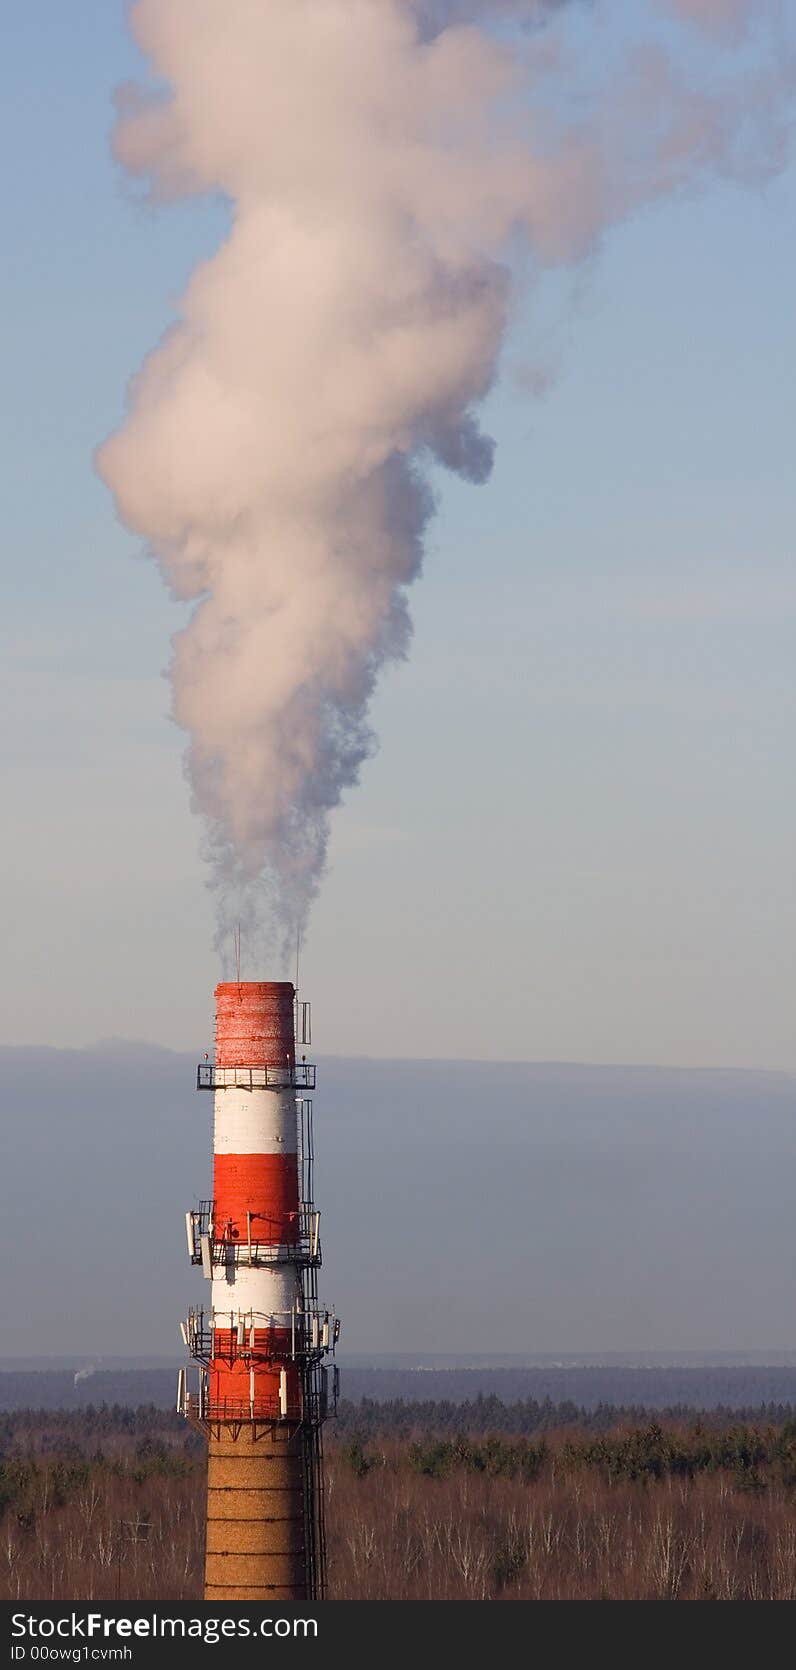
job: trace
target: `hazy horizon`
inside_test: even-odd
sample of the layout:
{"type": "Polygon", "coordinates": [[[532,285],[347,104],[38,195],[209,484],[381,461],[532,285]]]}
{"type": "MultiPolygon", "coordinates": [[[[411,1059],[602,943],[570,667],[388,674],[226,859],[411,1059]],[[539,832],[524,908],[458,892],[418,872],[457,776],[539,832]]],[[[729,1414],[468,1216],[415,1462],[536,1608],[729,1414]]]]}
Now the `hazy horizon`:
{"type": "MultiPolygon", "coordinates": [[[[519,1066],[608,1071],[615,1070],[625,1073],[654,1071],[691,1075],[727,1073],[736,1077],[760,1075],[778,1077],[796,1081],[796,1067],[771,1065],[740,1067],[714,1062],[699,1064],[668,1063],[654,1060],[636,1061],[619,1059],[606,1061],[538,1055],[459,1055],[452,1057],[441,1054],[385,1054],[369,1052],[323,1050],[322,1056],[310,1046],[307,1051],[308,1058],[330,1062],[356,1062],[392,1065],[455,1063],[457,1067],[476,1066],[519,1066]]],[[[148,1038],[116,1034],[96,1037],[77,1043],[17,1042],[10,1038],[0,1038],[0,1050],[31,1050],[71,1054],[149,1051],[182,1059],[193,1056],[193,1052],[148,1038]]],[[[202,1039],[196,1050],[196,1065],[204,1058],[205,1045],[213,1045],[212,1037],[202,1039]]]]}
{"type": "MultiPolygon", "coordinates": [[[[315,1106],[317,1199],[322,1211],[325,1297],[343,1318],[342,1354],[480,1355],[787,1351],[792,1304],[792,1203],[796,1188],[796,1098],[790,1074],[585,1065],[385,1061],[321,1057],[315,1106]]],[[[9,1136],[0,1199],[9,1247],[25,1251],[24,1307],[16,1259],[5,1259],[0,1278],[8,1355],[93,1355],[180,1355],[178,1322],[203,1296],[203,1281],[187,1263],[183,1214],[210,1189],[211,1100],[194,1089],[197,1056],[139,1045],[92,1050],[0,1048],[0,1110],[9,1136]]]]}

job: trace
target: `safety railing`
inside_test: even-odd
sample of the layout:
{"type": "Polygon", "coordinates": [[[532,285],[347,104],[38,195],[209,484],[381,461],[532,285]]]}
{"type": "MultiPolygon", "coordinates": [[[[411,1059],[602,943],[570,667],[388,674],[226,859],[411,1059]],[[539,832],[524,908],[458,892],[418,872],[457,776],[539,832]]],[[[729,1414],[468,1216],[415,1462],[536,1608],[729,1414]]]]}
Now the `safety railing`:
{"type": "Polygon", "coordinates": [[[247,1400],[213,1399],[204,1387],[198,1395],[186,1393],[183,1406],[179,1412],[199,1421],[229,1423],[256,1421],[302,1420],[303,1415],[303,1405],[300,1397],[289,1398],[285,1405],[276,1397],[257,1397],[247,1400]]]}
{"type": "Polygon", "coordinates": [[[186,1213],[186,1231],[189,1256],[192,1264],[204,1266],[211,1273],[214,1266],[222,1265],[226,1268],[242,1266],[271,1267],[288,1263],[320,1268],[322,1261],[320,1238],[320,1212],[310,1205],[303,1205],[297,1214],[288,1214],[280,1220],[266,1219],[269,1240],[260,1239],[263,1229],[263,1214],[248,1214],[245,1228],[237,1233],[220,1233],[212,1218],[213,1202],[201,1202],[199,1208],[186,1213]]]}
{"type": "Polygon", "coordinates": [[[221,1067],[207,1061],[197,1066],[197,1089],[212,1091],[229,1088],[235,1088],[251,1091],[262,1089],[279,1090],[283,1089],[314,1090],[316,1083],[316,1065],[303,1062],[295,1064],[252,1066],[221,1067]]]}
{"type": "Polygon", "coordinates": [[[198,1393],[188,1391],[186,1369],[179,1370],[176,1407],[178,1413],[191,1420],[202,1423],[295,1420],[317,1426],[337,1413],[340,1383],[339,1369],[335,1364],[331,1370],[312,1364],[303,1376],[298,1389],[287,1385],[285,1376],[280,1380],[280,1393],[259,1393],[246,1399],[214,1398],[211,1393],[209,1371],[205,1368],[200,1368],[198,1393]]]}
{"type": "Polygon", "coordinates": [[[275,1313],[212,1310],[206,1314],[203,1307],[192,1308],[180,1329],[190,1357],[208,1364],[214,1360],[255,1362],[321,1359],[326,1353],[333,1353],[340,1336],[340,1320],[328,1310],[313,1306],[275,1313]]]}

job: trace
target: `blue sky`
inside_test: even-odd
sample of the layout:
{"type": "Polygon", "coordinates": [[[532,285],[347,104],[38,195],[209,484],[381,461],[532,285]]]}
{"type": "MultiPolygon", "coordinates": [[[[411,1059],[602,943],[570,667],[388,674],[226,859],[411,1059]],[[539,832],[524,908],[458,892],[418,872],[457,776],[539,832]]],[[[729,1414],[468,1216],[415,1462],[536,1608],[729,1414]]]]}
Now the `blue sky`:
{"type": "MultiPolygon", "coordinates": [[[[793,632],[796,597],[792,565],[794,170],[760,190],[717,184],[701,196],[662,203],[613,233],[585,272],[551,278],[518,318],[487,421],[499,444],[495,477],[483,490],[444,480],[424,578],[412,598],[416,630],[412,660],[386,677],[373,714],[382,747],[336,819],[331,870],[313,917],[303,973],[326,1052],[793,1068],[793,632]],[[518,392],[516,369],[541,358],[557,375],[541,401],[518,392]]],[[[138,69],[119,7],[88,0],[76,11],[33,0],[16,15],[1,69],[6,257],[0,275],[4,344],[3,436],[6,581],[2,626],[4,959],[0,987],[5,1042],[83,1043],[109,1034],[205,1048],[215,978],[210,907],[162,671],[181,612],[122,528],[91,466],[92,449],[120,418],[126,381],[164,328],[192,266],[223,233],[224,207],[196,202],[153,212],[134,198],[109,159],[112,88],[138,69]]]]}

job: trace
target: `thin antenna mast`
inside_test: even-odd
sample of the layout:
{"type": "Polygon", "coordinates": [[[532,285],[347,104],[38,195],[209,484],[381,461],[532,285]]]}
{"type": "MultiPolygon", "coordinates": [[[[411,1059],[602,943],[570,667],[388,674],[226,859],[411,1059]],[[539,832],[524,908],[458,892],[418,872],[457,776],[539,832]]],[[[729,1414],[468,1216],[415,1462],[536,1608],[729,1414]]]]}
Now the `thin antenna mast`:
{"type": "Polygon", "coordinates": [[[240,986],[241,972],[241,925],[239,920],[234,930],[234,942],[236,973],[237,984],[240,986]]]}

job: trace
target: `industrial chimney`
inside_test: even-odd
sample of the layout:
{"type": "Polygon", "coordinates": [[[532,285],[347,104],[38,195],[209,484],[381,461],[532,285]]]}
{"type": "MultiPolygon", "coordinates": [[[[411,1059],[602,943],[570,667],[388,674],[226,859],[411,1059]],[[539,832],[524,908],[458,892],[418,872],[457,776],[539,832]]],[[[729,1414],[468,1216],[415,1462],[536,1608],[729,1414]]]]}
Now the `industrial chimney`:
{"type": "Polygon", "coordinates": [[[325,1559],[321,1426],[337,1399],[338,1369],[324,1366],[339,1336],[339,1322],[317,1302],[317,1271],[321,1261],[318,1214],[313,1202],[313,1129],[311,1092],[315,1085],[315,1067],[296,1059],[296,1044],[310,1043],[310,1012],[289,982],[233,982],[216,987],[216,1058],[198,1066],[197,1089],[214,1091],[214,1196],[186,1215],[189,1255],[211,1283],[210,1307],[193,1308],[181,1330],[189,1353],[199,1366],[199,1393],[188,1393],[184,1369],[180,1375],[177,1408],[208,1435],[208,1489],[205,1597],[209,1601],[321,1599],[324,1593],[325,1559]]]}

